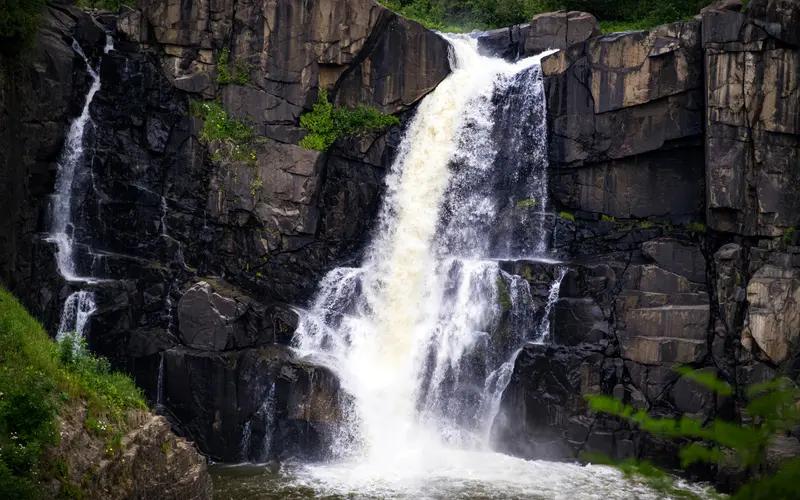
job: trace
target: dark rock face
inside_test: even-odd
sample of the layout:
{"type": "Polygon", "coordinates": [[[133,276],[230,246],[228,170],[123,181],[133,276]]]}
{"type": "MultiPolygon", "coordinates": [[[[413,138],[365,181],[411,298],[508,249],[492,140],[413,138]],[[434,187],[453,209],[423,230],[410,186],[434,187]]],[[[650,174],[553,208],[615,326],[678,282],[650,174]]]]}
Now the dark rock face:
{"type": "Polygon", "coordinates": [[[159,0],[147,0],[135,10],[123,8],[119,15],[91,15],[52,1],[31,59],[21,64],[22,79],[4,68],[0,101],[0,179],[6,181],[8,195],[0,202],[8,215],[0,225],[0,279],[54,332],[66,297],[80,287],[94,291],[98,308],[90,320],[86,339],[92,349],[108,357],[116,368],[129,371],[183,433],[195,439],[202,450],[219,460],[264,459],[263,448],[272,456],[317,456],[335,417],[338,384],[328,372],[293,359],[287,347],[298,319],[288,305],[302,305],[326,270],[357,258],[378,205],[384,171],[393,158],[402,126],[383,135],[343,141],[327,154],[296,146],[304,134],[297,119],[316,102],[319,89],[325,88],[334,102],[344,106],[371,105],[407,121],[416,103],[449,74],[448,45],[441,37],[369,0],[211,4],[204,0],[175,5],[159,0]],[[56,268],[54,246],[44,240],[48,225],[47,198],[54,190],[57,160],[70,122],[81,111],[90,82],[83,60],[70,47],[74,37],[100,75],[102,85],[90,108],[92,123],[85,134],[85,163],[79,167],[72,201],[77,268],[98,283],[65,285],[56,268]],[[224,161],[213,155],[220,146],[199,141],[201,121],[189,114],[189,100],[218,98],[231,118],[249,121],[258,137],[254,161],[224,161]],[[218,83],[221,50],[229,49],[229,70],[242,67],[248,83],[218,83]],[[274,388],[270,413],[277,416],[268,433],[264,406],[270,387],[274,388]],[[246,427],[252,434],[252,449],[241,450],[246,427]],[[104,54],[107,31],[114,37],[115,49],[104,54]]]}
{"type": "MultiPolygon", "coordinates": [[[[368,0],[212,4],[205,0],[173,4],[159,0],[142,0],[138,9],[96,17],[52,1],[32,57],[12,73],[4,60],[0,101],[0,178],[7,192],[0,202],[0,280],[53,330],[65,299],[78,285],[64,283],[55,266],[53,245],[46,242],[48,195],[53,192],[58,157],[69,121],[79,113],[90,83],[82,61],[70,47],[73,36],[99,71],[103,84],[93,103],[82,189],[74,204],[81,217],[75,224],[80,269],[107,280],[85,286],[95,292],[98,309],[89,322],[89,346],[132,374],[182,431],[215,459],[230,461],[300,456],[317,460],[339,418],[344,395],[332,373],[294,357],[288,346],[298,318],[289,305],[303,304],[327,269],[356,260],[377,208],[385,169],[396,152],[402,125],[380,136],[347,139],[326,154],[300,148],[299,117],[325,88],[340,105],[369,104],[408,120],[415,104],[449,73],[447,44],[440,37],[368,0]],[[259,139],[252,163],[214,159],[217,145],[199,142],[200,120],[188,115],[189,99],[219,98],[229,116],[250,121],[259,139]],[[220,50],[228,48],[231,65],[246,68],[247,84],[218,83],[220,50]],[[114,33],[116,49],[104,55],[105,29],[114,33]]],[[[580,451],[603,451],[619,459],[635,456],[677,466],[675,445],[588,410],[582,394],[610,394],[633,406],[671,417],[683,414],[741,418],[741,395],[722,401],[672,370],[681,363],[713,371],[739,389],[783,371],[797,379],[800,362],[800,236],[788,230],[798,224],[799,145],[797,1],[753,0],[742,13],[732,1],[705,8],[700,18],[643,31],[600,36],[596,19],[573,11],[537,16],[531,23],[479,35],[481,50],[515,60],[551,47],[564,49],[544,60],[552,211],[571,215],[547,217],[555,256],[570,264],[552,319],[552,346],[527,346],[519,357],[492,433],[499,448],[524,457],[573,459],[580,451]]],[[[527,278],[539,301],[545,300],[555,269],[542,263],[504,262],[503,269],[527,278]]],[[[731,485],[731,474],[721,470],[716,480],[731,485]]]]}
{"type": "Polygon", "coordinates": [[[478,36],[479,51],[483,54],[513,60],[532,56],[550,49],[565,49],[579,43],[600,35],[601,31],[598,21],[590,14],[584,12],[570,11],[560,11],[556,12],[539,14],[533,17],[530,23],[484,32],[478,36]]]}
{"type": "MultiPolygon", "coordinates": [[[[570,268],[554,308],[552,346],[527,346],[519,356],[492,433],[499,448],[523,457],[572,459],[583,451],[600,451],[620,460],[634,456],[678,468],[676,443],[657,439],[616,419],[588,411],[583,394],[606,394],[660,416],[691,416],[743,419],[744,387],[786,372],[797,381],[800,350],[797,339],[800,291],[800,248],[794,231],[798,212],[795,176],[800,175],[797,147],[797,62],[800,46],[789,28],[796,21],[798,2],[752,1],[743,13],[738,2],[717,2],[696,19],[640,32],[607,35],[576,44],[543,60],[548,106],[551,198],[555,211],[568,211],[570,218],[556,218],[552,245],[570,268]],[[714,373],[737,389],[733,398],[717,398],[703,387],[680,376],[673,368],[687,364],[714,373]]],[[[739,472],[723,469],[692,472],[725,488],[735,488],[744,478],[739,472]]]]}
{"type": "Polygon", "coordinates": [[[800,73],[800,43],[795,30],[800,14],[800,7],[796,2],[754,1],[744,13],[729,11],[707,11],[702,22],[709,28],[702,39],[707,59],[705,65],[708,94],[706,125],[707,131],[707,180],[709,225],[718,230],[756,236],[781,236],[788,228],[797,225],[800,199],[797,192],[800,158],[800,97],[793,75],[800,73]]]}

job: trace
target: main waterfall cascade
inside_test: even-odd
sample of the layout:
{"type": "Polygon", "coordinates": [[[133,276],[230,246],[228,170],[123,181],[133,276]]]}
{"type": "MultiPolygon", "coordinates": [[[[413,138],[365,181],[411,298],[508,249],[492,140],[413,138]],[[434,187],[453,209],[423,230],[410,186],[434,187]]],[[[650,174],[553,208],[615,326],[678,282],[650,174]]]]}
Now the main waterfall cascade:
{"type": "MultiPolygon", "coordinates": [[[[514,168],[498,169],[498,142],[493,137],[496,119],[504,114],[495,104],[507,89],[522,80],[533,98],[524,100],[514,113],[544,119],[539,57],[512,64],[479,56],[473,38],[451,38],[453,73],[418,107],[387,180],[387,191],[377,230],[360,269],[335,269],[324,279],[312,308],[304,312],[296,335],[296,349],[333,369],[354,401],[346,411],[342,435],[335,437],[332,453],[342,457],[355,455],[374,464],[396,462],[402,449],[423,459],[432,443],[479,449],[486,447],[486,429],[498,393],[499,373],[512,355],[526,340],[535,340],[543,335],[531,321],[521,321],[520,315],[531,315],[533,303],[527,281],[502,273],[498,259],[530,257],[508,254],[509,247],[497,255],[497,228],[508,227],[509,204],[518,212],[516,204],[526,199],[531,206],[545,207],[545,136],[538,127],[519,133],[506,153],[522,161],[514,168]],[[530,175],[529,159],[540,168],[530,175]]],[[[545,245],[533,242],[533,253],[545,245]]]]}
{"type": "MultiPolygon", "coordinates": [[[[79,204],[75,198],[75,193],[89,183],[87,178],[91,175],[84,163],[84,142],[87,125],[91,125],[90,106],[101,85],[99,69],[95,70],[78,43],[73,41],[72,48],[85,62],[87,72],[92,82],[80,115],[73,120],[66,138],[65,146],[58,163],[55,191],[51,208],[51,225],[48,241],[57,244],[57,263],[60,274],[69,282],[84,283],[94,281],[91,277],[80,276],[76,245],[75,207],[79,204]]],[[[96,311],[95,296],[91,291],[80,290],[75,292],[68,297],[63,308],[57,335],[58,341],[72,331],[79,337],[83,337],[90,316],[96,311]]],[[[104,54],[113,49],[113,39],[107,34],[104,54]]]]}
{"type": "MultiPolygon", "coordinates": [[[[558,270],[547,297],[533,296],[528,280],[502,271],[503,261],[546,259],[547,160],[544,95],[539,61],[545,54],[513,63],[479,56],[475,39],[450,36],[452,74],[419,104],[386,180],[386,193],[377,226],[360,267],[334,269],[321,282],[312,305],[301,313],[293,344],[298,355],[334,370],[349,398],[343,403],[341,421],[329,438],[332,460],[322,465],[284,466],[293,487],[311,488],[318,493],[373,498],[453,498],[457,497],[564,498],[578,494],[585,498],[653,498],[642,487],[625,483],[617,471],[609,468],[526,461],[492,452],[491,429],[518,355],[527,342],[545,342],[550,328],[550,309],[556,301],[565,270],[558,270]]],[[[251,446],[247,431],[242,442],[243,456],[251,446]]],[[[235,477],[236,487],[248,492],[245,479],[235,477]]],[[[286,485],[270,485],[271,492],[286,485]]]]}

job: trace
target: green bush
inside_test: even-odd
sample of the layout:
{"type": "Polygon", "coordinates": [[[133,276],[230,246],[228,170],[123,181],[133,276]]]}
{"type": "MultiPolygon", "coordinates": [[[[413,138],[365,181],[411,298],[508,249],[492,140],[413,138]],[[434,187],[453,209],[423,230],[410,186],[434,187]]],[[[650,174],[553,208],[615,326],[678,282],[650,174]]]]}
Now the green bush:
{"type": "Polygon", "coordinates": [[[325,152],[339,139],[350,136],[361,136],[382,131],[392,126],[399,124],[399,120],[393,116],[380,113],[376,108],[365,106],[360,106],[354,109],[348,109],[336,107],[329,103],[326,89],[320,89],[317,104],[313,105],[313,110],[301,116],[300,121],[301,126],[310,133],[299,143],[303,147],[325,152]]]}
{"type": "Polygon", "coordinates": [[[673,0],[667,1],[645,0],[386,0],[381,3],[389,8],[409,18],[416,20],[429,28],[444,31],[464,32],[479,29],[499,28],[529,21],[533,15],[560,10],[577,10],[592,13],[600,22],[604,32],[646,29],[659,25],[689,18],[698,13],[701,8],[709,4],[712,0],[673,0]]]}
{"type": "Polygon", "coordinates": [[[0,498],[24,499],[41,497],[40,484],[45,479],[40,462],[44,448],[58,443],[57,415],[64,403],[73,400],[86,400],[90,417],[100,415],[109,422],[109,426],[119,430],[124,427],[124,414],[126,410],[147,408],[142,394],[130,378],[110,370],[107,361],[89,354],[71,335],[60,345],[52,341],[38,322],[7,292],[0,287],[0,498]]]}
{"type": "Polygon", "coordinates": [[[228,161],[241,161],[252,162],[256,161],[255,138],[253,127],[229,117],[219,101],[210,101],[192,100],[190,104],[190,115],[202,118],[203,124],[200,134],[200,140],[207,144],[214,142],[220,143],[212,156],[212,160],[217,162],[228,161]]]}
{"type": "MultiPolygon", "coordinates": [[[[729,422],[718,419],[708,422],[700,417],[662,418],[652,417],[642,410],[637,411],[632,407],[608,396],[586,396],[594,410],[617,416],[636,425],[641,429],[656,435],[680,439],[687,443],[680,450],[681,467],[685,468],[697,463],[732,466],[747,472],[752,479],[732,497],[736,500],[769,499],[776,500],[797,498],[796,476],[800,471],[800,457],[781,463],[776,473],[772,474],[767,463],[767,450],[777,436],[785,434],[800,423],[800,389],[789,379],[779,378],[772,381],[750,386],[745,391],[748,402],[743,411],[748,418],[738,422],[729,422]]],[[[684,376],[708,388],[719,396],[725,397],[733,395],[733,388],[710,372],[695,371],[687,368],[677,370],[684,376]]],[[[654,477],[663,482],[664,476],[654,472],[652,465],[629,461],[622,465],[623,471],[649,484],[654,477]]]]}
{"type": "Polygon", "coordinates": [[[13,52],[32,39],[38,29],[42,12],[45,4],[45,0],[4,0],[0,5],[0,50],[6,53],[13,52]]]}
{"type": "Polygon", "coordinates": [[[121,6],[125,6],[136,9],[136,0],[78,0],[76,3],[77,6],[83,8],[95,8],[114,12],[118,12],[121,6]]]}
{"type": "Polygon", "coordinates": [[[220,52],[217,58],[217,76],[216,81],[221,84],[228,84],[232,83],[243,84],[248,83],[249,79],[250,64],[244,61],[237,61],[231,64],[230,57],[230,52],[228,48],[224,48],[220,52]]]}

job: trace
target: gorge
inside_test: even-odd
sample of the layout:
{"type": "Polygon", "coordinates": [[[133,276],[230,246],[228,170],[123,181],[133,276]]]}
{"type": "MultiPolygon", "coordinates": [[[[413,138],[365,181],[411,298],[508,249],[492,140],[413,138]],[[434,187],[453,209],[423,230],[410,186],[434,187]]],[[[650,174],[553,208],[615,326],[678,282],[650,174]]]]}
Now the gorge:
{"type": "MultiPolygon", "coordinates": [[[[602,452],[620,461],[634,456],[679,471],[678,444],[589,409],[584,394],[605,394],[662,416],[743,419],[744,387],[783,374],[797,381],[800,357],[800,255],[798,177],[800,173],[800,3],[790,0],[715,3],[696,18],[647,30],[603,35],[592,15],[576,12],[543,13],[524,25],[468,35],[439,35],[368,0],[232,2],[143,0],[117,13],[85,10],[50,0],[30,56],[16,61],[2,55],[0,175],[7,195],[0,202],[0,280],[55,336],[78,330],[93,350],[133,377],[174,430],[215,462],[263,464],[214,468],[217,491],[240,498],[260,498],[266,492],[374,497],[661,498],[610,468],[575,463],[583,452],[602,452]],[[401,120],[385,133],[349,137],[323,152],[300,148],[299,116],[311,109],[323,88],[337,107],[368,105],[401,120]],[[220,153],[235,143],[202,139],[203,120],[191,110],[198,101],[221,107],[224,122],[253,128],[252,159],[232,158],[220,153]],[[678,364],[712,372],[735,388],[733,397],[722,398],[673,370],[678,364]],[[219,76],[230,67],[247,74],[232,82],[219,76]]],[[[738,487],[743,477],[722,466],[687,472],[724,490],[738,487]]],[[[800,433],[791,430],[776,443],[784,456],[800,456],[800,433]]]]}

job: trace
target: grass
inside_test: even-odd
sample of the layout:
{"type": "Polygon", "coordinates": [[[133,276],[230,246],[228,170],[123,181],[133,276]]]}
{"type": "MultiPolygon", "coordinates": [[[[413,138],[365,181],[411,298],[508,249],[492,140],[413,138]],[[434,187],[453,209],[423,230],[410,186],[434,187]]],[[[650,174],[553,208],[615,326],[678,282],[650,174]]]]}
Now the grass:
{"type": "Polygon", "coordinates": [[[392,126],[399,124],[399,120],[393,116],[380,113],[375,107],[361,106],[351,109],[335,107],[328,101],[326,89],[320,89],[317,103],[313,106],[313,110],[301,116],[300,125],[310,133],[300,141],[300,146],[310,149],[321,151],[326,151],[338,140],[350,136],[363,136],[378,133],[392,126]]]}
{"type": "Polygon", "coordinates": [[[0,498],[41,498],[41,484],[49,478],[42,460],[43,451],[59,442],[57,415],[71,400],[85,401],[88,407],[87,422],[103,422],[110,436],[124,429],[124,416],[128,410],[146,409],[146,403],[141,392],[129,377],[111,370],[106,359],[96,357],[87,352],[73,339],[59,344],[50,339],[41,324],[31,317],[11,294],[0,287],[0,399],[0,498]]]}
{"type": "Polygon", "coordinates": [[[212,157],[212,161],[219,163],[226,161],[236,161],[255,162],[256,158],[255,141],[255,135],[253,127],[241,121],[230,118],[224,110],[219,101],[213,101],[191,100],[190,105],[190,115],[199,117],[204,121],[200,134],[200,140],[208,145],[212,143],[218,143],[212,157]]]}

